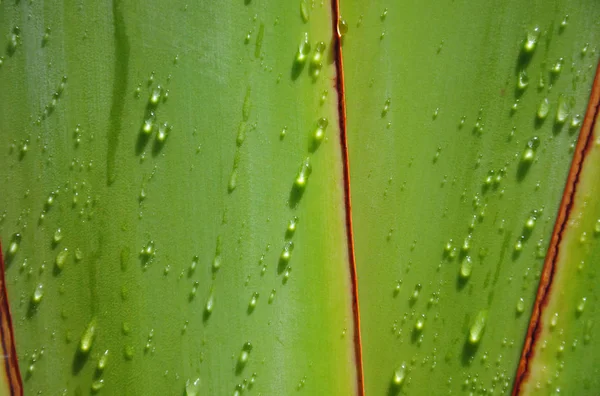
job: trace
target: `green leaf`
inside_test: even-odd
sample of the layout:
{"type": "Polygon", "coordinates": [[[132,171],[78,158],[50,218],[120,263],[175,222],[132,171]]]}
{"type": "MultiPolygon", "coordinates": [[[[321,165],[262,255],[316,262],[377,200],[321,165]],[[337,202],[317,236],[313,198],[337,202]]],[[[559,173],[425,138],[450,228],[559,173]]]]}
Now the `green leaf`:
{"type": "Polygon", "coordinates": [[[14,321],[17,349],[26,393],[183,394],[232,394],[250,389],[254,394],[289,394],[299,389],[309,393],[352,394],[357,386],[351,285],[346,234],[335,73],[331,50],[332,20],[330,5],[312,4],[307,9],[278,2],[114,2],[3,2],[0,14],[3,37],[8,34],[8,50],[0,70],[0,127],[2,183],[0,232],[7,263],[6,278],[14,321]]]}
{"type": "Polygon", "coordinates": [[[0,27],[6,40],[0,56],[0,174],[4,187],[0,197],[0,268],[7,267],[0,279],[1,394],[150,394],[219,395],[308,393],[317,395],[510,393],[514,383],[528,393],[560,391],[588,394],[598,387],[592,332],[595,324],[594,267],[548,266],[540,283],[544,260],[552,262],[558,239],[553,233],[565,218],[563,187],[577,185],[571,223],[565,229],[556,263],[593,262],[595,255],[597,149],[590,149],[578,183],[572,183],[581,147],[575,147],[599,57],[600,11],[594,1],[476,2],[309,1],[169,2],[72,2],[0,2],[0,27]],[[544,307],[538,287],[554,289],[544,307]],[[570,180],[566,176],[575,151],[570,180]]]}
{"type": "Polygon", "coordinates": [[[598,58],[595,44],[599,38],[597,3],[539,2],[437,2],[426,7],[422,2],[360,1],[341,1],[342,12],[349,28],[343,43],[354,228],[366,394],[481,393],[507,394],[511,391],[545,255],[598,58]]]}
{"type": "Polygon", "coordinates": [[[519,385],[522,394],[529,395],[570,393],[575,394],[592,394],[600,387],[599,362],[599,347],[596,340],[597,324],[599,320],[597,274],[600,255],[600,203],[598,196],[600,173],[598,165],[600,158],[600,126],[597,122],[599,87],[597,83],[590,104],[589,117],[584,124],[563,202],[565,210],[553,236],[557,243],[556,249],[550,251],[546,260],[547,264],[536,303],[537,307],[530,329],[532,343],[530,348],[524,351],[526,365],[519,385]]]}

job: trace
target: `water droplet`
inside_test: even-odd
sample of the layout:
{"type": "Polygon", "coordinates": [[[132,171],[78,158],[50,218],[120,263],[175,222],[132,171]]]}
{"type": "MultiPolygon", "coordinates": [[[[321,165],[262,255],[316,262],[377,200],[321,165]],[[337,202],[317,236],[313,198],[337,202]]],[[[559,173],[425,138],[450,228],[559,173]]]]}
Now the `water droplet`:
{"type": "Polygon", "coordinates": [[[293,218],[289,220],[288,225],[286,231],[286,238],[291,238],[295,234],[297,227],[298,222],[298,218],[299,217],[295,216],[293,218]]]}
{"type": "Polygon", "coordinates": [[[544,120],[547,116],[549,112],[549,102],[547,98],[544,98],[540,103],[538,107],[536,115],[539,121],[544,120]]]}
{"type": "Polygon", "coordinates": [[[520,297],[518,301],[516,307],[516,311],[518,315],[522,314],[524,312],[525,304],[524,298],[520,297]]]}
{"type": "Polygon", "coordinates": [[[323,66],[322,61],[324,51],[326,47],[325,43],[321,40],[316,46],[310,65],[310,73],[315,80],[318,77],[323,66]]]}
{"type": "Polygon", "coordinates": [[[199,396],[200,386],[201,382],[199,377],[193,381],[188,379],[186,382],[185,393],[186,396],[199,396]]]}
{"type": "Polygon", "coordinates": [[[460,276],[463,280],[467,280],[471,275],[473,266],[472,263],[471,256],[467,255],[462,259],[460,267],[460,273],[459,271],[460,276]]]}
{"type": "Polygon", "coordinates": [[[582,47],[581,52],[581,56],[584,57],[587,53],[589,47],[589,43],[587,43],[582,47]]]}
{"type": "Polygon", "coordinates": [[[212,292],[212,289],[211,291],[205,305],[204,310],[204,316],[206,320],[212,313],[214,309],[214,303],[215,303],[213,290],[212,292]]]}
{"type": "Polygon", "coordinates": [[[310,53],[311,47],[309,40],[309,37],[307,32],[305,32],[303,37],[299,45],[298,50],[296,56],[296,62],[299,64],[304,64],[306,61],[308,54],[310,53]]]}
{"type": "Polygon", "coordinates": [[[530,164],[533,162],[537,148],[539,147],[540,141],[538,137],[534,137],[530,140],[529,140],[521,157],[521,162],[523,163],[530,164]]]}
{"type": "Polygon", "coordinates": [[[103,371],[106,367],[108,361],[109,351],[110,350],[105,350],[103,354],[100,357],[97,363],[97,369],[99,372],[103,371]]]}
{"type": "Polygon", "coordinates": [[[347,34],[348,30],[348,24],[345,19],[344,19],[340,16],[338,23],[338,30],[341,37],[345,36],[347,34]]]}
{"type": "Polygon", "coordinates": [[[583,297],[578,304],[576,309],[576,313],[579,315],[580,315],[584,312],[587,299],[586,297],[583,297]]]}
{"type": "Polygon", "coordinates": [[[248,313],[252,313],[256,307],[259,296],[259,294],[258,292],[254,292],[249,302],[248,307],[248,313]]]}
{"type": "Polygon", "coordinates": [[[69,252],[67,248],[65,248],[59,252],[56,257],[55,262],[56,267],[60,272],[63,269],[66,263],[68,256],[69,252]]]}
{"type": "Polygon", "coordinates": [[[253,348],[251,343],[250,342],[246,342],[243,347],[241,352],[239,356],[236,370],[238,373],[241,372],[246,365],[249,359],[250,353],[251,352],[253,348]]]}
{"type": "Polygon", "coordinates": [[[83,354],[88,354],[92,346],[95,335],[96,327],[96,319],[92,318],[88,324],[86,328],[81,337],[79,345],[79,351],[83,354]]]}
{"type": "Polygon", "coordinates": [[[8,258],[9,257],[14,257],[18,251],[20,246],[21,239],[21,235],[20,233],[16,233],[12,235],[8,248],[7,253],[8,258]]]}
{"type": "Polygon", "coordinates": [[[248,121],[250,115],[251,105],[251,98],[250,100],[251,94],[251,87],[247,86],[245,95],[242,107],[242,119],[244,122],[248,121]]]}
{"type": "Polygon", "coordinates": [[[310,11],[308,3],[308,0],[301,0],[300,3],[300,12],[301,18],[304,23],[308,23],[310,16],[310,11]]]}
{"type": "Polygon", "coordinates": [[[158,131],[156,137],[156,141],[161,144],[163,144],[166,140],[170,133],[172,129],[172,126],[165,122],[159,126],[158,131]]]}
{"type": "Polygon", "coordinates": [[[283,140],[286,134],[287,130],[287,126],[284,126],[281,131],[280,134],[280,140],[283,140]]]}
{"type": "Polygon", "coordinates": [[[405,380],[407,368],[406,367],[406,363],[403,362],[394,372],[393,379],[392,377],[392,382],[393,386],[397,387],[401,387],[405,380]]]}
{"type": "Polygon", "coordinates": [[[100,391],[103,387],[105,382],[104,383],[104,379],[97,379],[93,381],[91,385],[91,389],[92,393],[95,393],[100,391]]]}
{"type": "Polygon", "coordinates": [[[526,38],[525,38],[522,49],[524,53],[533,53],[533,52],[536,48],[539,38],[540,34],[540,30],[537,26],[527,32],[526,38]]]}
{"type": "Polygon", "coordinates": [[[58,228],[55,232],[53,238],[53,240],[54,244],[58,244],[62,239],[62,232],[61,228],[58,228]]]}
{"type": "Polygon", "coordinates": [[[517,85],[518,90],[523,91],[526,89],[529,83],[529,78],[526,71],[522,70],[523,71],[520,71],[518,76],[517,85]]]}
{"type": "Polygon", "coordinates": [[[149,98],[149,106],[151,107],[155,107],[159,104],[161,97],[162,93],[162,89],[160,85],[155,89],[153,90],[149,98]]]}
{"type": "Polygon", "coordinates": [[[570,124],[570,129],[577,129],[581,126],[582,120],[582,119],[581,115],[577,114],[576,114],[572,116],[570,124]]]}
{"type": "Polygon", "coordinates": [[[487,318],[487,312],[488,311],[484,310],[479,311],[472,324],[469,331],[468,339],[471,344],[478,344],[480,341],[482,336],[485,329],[487,318]]]}
{"type": "Polygon", "coordinates": [[[416,284],[410,299],[411,304],[414,304],[418,299],[420,292],[422,288],[422,286],[419,282],[419,284],[416,284]]]}
{"type": "Polygon", "coordinates": [[[389,110],[391,103],[391,98],[387,98],[384,104],[384,106],[381,113],[381,116],[384,117],[386,116],[389,110]]]}
{"type": "Polygon", "coordinates": [[[552,78],[555,79],[560,75],[564,63],[564,59],[563,58],[559,58],[559,60],[552,66],[550,70],[551,72],[552,78]]]}
{"type": "Polygon", "coordinates": [[[126,345],[124,348],[124,355],[125,359],[129,361],[133,359],[135,351],[132,345],[126,345]]]}
{"type": "Polygon", "coordinates": [[[295,188],[301,191],[305,189],[308,178],[312,172],[312,168],[310,162],[310,158],[306,157],[302,164],[296,177],[294,183],[295,188]]]}
{"type": "Polygon", "coordinates": [[[280,256],[280,261],[283,265],[287,265],[289,262],[291,258],[292,252],[294,248],[294,244],[293,241],[287,241],[284,245],[282,252],[280,256]]]}
{"type": "Polygon", "coordinates": [[[415,323],[414,328],[414,330],[418,333],[422,332],[424,328],[425,322],[425,316],[423,315],[421,315],[417,320],[415,323]]]}
{"type": "Polygon", "coordinates": [[[565,15],[559,26],[559,32],[561,32],[562,33],[567,26],[568,25],[568,21],[569,15],[565,15]]]}
{"type": "Polygon", "coordinates": [[[144,267],[148,265],[154,258],[155,254],[155,245],[154,241],[150,240],[144,247],[143,246],[140,252],[140,256],[142,263],[144,267]]]}
{"type": "Polygon", "coordinates": [[[551,319],[550,323],[550,327],[551,329],[555,328],[558,322],[558,317],[559,317],[558,313],[554,313],[554,314],[551,319]]]}
{"type": "Polygon", "coordinates": [[[199,282],[195,280],[192,286],[192,290],[190,292],[189,299],[190,301],[194,299],[197,293],[197,291],[199,286],[199,282]]]}
{"type": "Polygon", "coordinates": [[[560,95],[558,100],[558,104],[557,109],[555,120],[557,124],[561,125],[565,123],[570,114],[570,105],[569,103],[564,95],[560,95]]]}
{"type": "Polygon", "coordinates": [[[314,151],[319,147],[323,140],[325,135],[325,131],[328,125],[328,120],[325,118],[320,118],[317,122],[316,128],[313,134],[313,137],[311,150],[314,151]]]}
{"type": "Polygon", "coordinates": [[[44,294],[44,287],[42,283],[39,283],[34,290],[32,297],[32,303],[36,305],[38,304],[42,301],[44,294]]]}
{"type": "Polygon", "coordinates": [[[142,133],[146,135],[150,135],[152,132],[154,128],[154,123],[155,117],[154,112],[149,112],[149,113],[148,117],[144,120],[142,127],[142,133]]]}

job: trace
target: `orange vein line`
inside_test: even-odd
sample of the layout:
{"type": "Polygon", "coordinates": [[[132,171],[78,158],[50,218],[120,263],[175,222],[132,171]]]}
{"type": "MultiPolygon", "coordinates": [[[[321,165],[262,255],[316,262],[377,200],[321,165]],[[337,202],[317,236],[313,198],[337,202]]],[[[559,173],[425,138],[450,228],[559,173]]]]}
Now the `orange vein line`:
{"type": "Polygon", "coordinates": [[[5,279],[5,267],[2,252],[2,246],[0,241],[0,339],[3,355],[2,360],[9,390],[11,396],[19,395],[23,396],[23,389],[16,351],[13,328],[9,304],[5,279]]]}
{"type": "Polygon", "coordinates": [[[342,154],[344,186],[344,197],[346,220],[346,230],[352,289],[354,324],[354,337],[355,355],[357,374],[357,391],[359,396],[364,396],[365,392],[364,387],[364,378],[360,329],[360,315],[358,293],[358,283],[354,247],[352,220],[349,160],[346,121],[345,87],[344,82],[341,35],[338,28],[338,22],[340,18],[340,11],[339,0],[332,0],[332,25],[334,34],[333,41],[333,48],[336,67],[336,89],[338,96],[338,115],[340,131],[340,139],[342,154]]]}
{"type": "Polygon", "coordinates": [[[571,165],[547,254],[545,260],[535,301],[532,314],[520,360],[516,376],[512,396],[520,395],[522,385],[526,381],[529,374],[529,364],[535,352],[534,348],[542,329],[541,316],[543,310],[548,303],[549,298],[557,263],[560,245],[566,226],[572,210],[574,198],[584,160],[593,142],[593,133],[600,109],[600,64],[599,62],[593,84],[588,106],[571,165]]]}

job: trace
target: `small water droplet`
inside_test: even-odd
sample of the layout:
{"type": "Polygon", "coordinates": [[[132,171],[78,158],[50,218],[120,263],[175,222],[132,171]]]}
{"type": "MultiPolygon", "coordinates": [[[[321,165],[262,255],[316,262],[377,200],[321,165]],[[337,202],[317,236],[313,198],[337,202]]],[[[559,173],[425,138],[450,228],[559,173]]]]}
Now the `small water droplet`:
{"type": "Polygon", "coordinates": [[[523,91],[526,89],[529,83],[529,78],[526,71],[524,70],[523,70],[519,72],[517,82],[517,86],[518,90],[523,91]]]}
{"type": "Polygon", "coordinates": [[[384,104],[384,106],[381,113],[381,116],[384,117],[386,116],[389,110],[391,103],[391,98],[387,98],[384,104]]]}
{"type": "Polygon", "coordinates": [[[99,372],[103,371],[106,367],[108,361],[109,351],[110,350],[105,350],[103,354],[100,357],[97,364],[97,369],[99,372]]]}
{"type": "Polygon", "coordinates": [[[62,231],[60,227],[55,231],[53,238],[53,240],[54,244],[58,244],[62,239],[62,231]]]}
{"type": "Polygon", "coordinates": [[[345,19],[344,19],[340,16],[338,23],[338,30],[341,37],[345,36],[348,32],[348,24],[345,19]]]}
{"type": "Polygon", "coordinates": [[[314,80],[320,75],[321,70],[323,66],[322,62],[323,56],[326,46],[326,44],[322,41],[316,45],[315,51],[311,60],[310,67],[310,73],[314,80]]]}
{"type": "Polygon", "coordinates": [[[564,63],[564,59],[563,58],[559,58],[555,64],[550,68],[552,78],[555,79],[560,75],[564,63]]]}
{"type": "Polygon", "coordinates": [[[524,312],[525,304],[524,298],[520,297],[518,301],[516,307],[516,309],[517,315],[521,315],[524,312]]]}
{"type": "Polygon", "coordinates": [[[586,297],[583,297],[578,304],[576,309],[576,313],[579,315],[580,315],[584,312],[587,299],[586,297]]]}
{"type": "Polygon", "coordinates": [[[44,287],[42,283],[39,283],[34,290],[32,297],[32,303],[36,305],[38,304],[42,301],[44,294],[44,287]]]}
{"type": "Polygon", "coordinates": [[[297,227],[298,222],[298,218],[299,217],[295,216],[293,218],[289,220],[288,225],[286,231],[286,238],[291,238],[295,234],[297,227]]]}
{"type": "Polygon", "coordinates": [[[104,379],[97,379],[93,381],[91,385],[91,389],[92,393],[96,393],[100,391],[104,386],[105,382],[104,379]]]}
{"type": "Polygon", "coordinates": [[[577,129],[581,126],[582,120],[582,119],[581,115],[577,114],[576,114],[572,116],[570,124],[570,129],[577,129]]]}
{"type": "Polygon", "coordinates": [[[317,124],[314,132],[313,135],[311,151],[315,152],[318,147],[319,147],[323,140],[325,135],[325,131],[328,125],[328,120],[325,118],[320,118],[317,122],[317,124]]]}
{"type": "Polygon", "coordinates": [[[276,295],[276,290],[274,289],[273,288],[269,296],[268,300],[268,304],[272,304],[272,302],[273,302],[276,295]]]}
{"type": "Polygon", "coordinates": [[[249,302],[248,307],[248,313],[252,313],[256,307],[259,296],[259,294],[258,292],[254,292],[249,302]]]}
{"type": "Polygon", "coordinates": [[[10,258],[15,256],[19,249],[21,240],[21,235],[20,233],[16,233],[12,235],[8,248],[7,252],[7,256],[10,258]]]}
{"type": "Polygon", "coordinates": [[[568,24],[569,15],[565,15],[559,26],[559,32],[562,33],[567,26],[568,24]]]}
{"type": "Polygon", "coordinates": [[[59,252],[56,257],[55,262],[56,268],[60,271],[62,271],[66,263],[69,253],[68,249],[66,248],[65,248],[59,252]]]}

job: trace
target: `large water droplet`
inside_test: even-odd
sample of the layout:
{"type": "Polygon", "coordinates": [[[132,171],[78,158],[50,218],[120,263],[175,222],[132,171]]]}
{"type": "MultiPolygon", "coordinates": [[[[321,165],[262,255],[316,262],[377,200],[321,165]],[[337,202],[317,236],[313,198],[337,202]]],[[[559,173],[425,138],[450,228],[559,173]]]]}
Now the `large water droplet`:
{"type": "Polygon", "coordinates": [[[69,252],[67,248],[65,248],[59,252],[56,257],[55,262],[56,268],[60,271],[62,271],[67,261],[68,256],[69,252]]]}
{"type": "Polygon", "coordinates": [[[243,370],[247,363],[249,359],[250,353],[251,352],[253,348],[251,343],[250,342],[246,342],[242,348],[242,350],[239,356],[236,368],[236,372],[239,374],[243,370]]]}
{"type": "Polygon", "coordinates": [[[90,350],[93,344],[94,339],[96,330],[96,318],[92,318],[88,324],[86,328],[81,337],[79,345],[79,351],[84,354],[87,354],[90,350]]]}
{"type": "Polygon", "coordinates": [[[459,274],[460,274],[461,279],[466,280],[471,276],[473,266],[471,257],[467,254],[462,260],[461,262],[459,274]]]}
{"type": "Polygon", "coordinates": [[[472,344],[478,344],[480,341],[482,336],[485,329],[487,318],[487,312],[488,311],[484,310],[479,311],[472,324],[469,330],[468,340],[472,344]]]}
{"type": "Polygon", "coordinates": [[[394,372],[394,374],[392,378],[392,385],[395,387],[401,387],[405,380],[407,368],[405,363],[403,362],[394,372]]]}
{"type": "Polygon", "coordinates": [[[547,116],[549,112],[549,103],[548,98],[544,98],[540,103],[538,107],[536,115],[538,120],[544,120],[547,116]]]}
{"type": "Polygon", "coordinates": [[[303,64],[306,62],[308,54],[310,53],[311,47],[309,40],[309,37],[307,32],[305,32],[301,41],[299,45],[295,60],[299,64],[303,64]]]}
{"type": "Polygon", "coordinates": [[[308,4],[308,0],[301,0],[300,3],[300,12],[301,18],[304,23],[308,23],[310,16],[310,9],[308,4]]]}
{"type": "Polygon", "coordinates": [[[311,151],[315,152],[318,147],[319,147],[323,140],[325,135],[325,129],[327,128],[328,124],[328,120],[325,118],[320,118],[317,122],[316,128],[313,134],[312,144],[311,151]]]}
{"type": "Polygon", "coordinates": [[[294,182],[294,186],[300,191],[304,190],[309,177],[312,171],[312,168],[310,162],[310,158],[306,157],[301,166],[294,182]]]}
{"type": "Polygon", "coordinates": [[[201,383],[200,378],[198,378],[194,380],[188,380],[186,381],[185,394],[187,396],[199,396],[200,386],[201,383]]]}
{"type": "Polygon", "coordinates": [[[524,41],[522,49],[524,53],[532,53],[536,49],[540,34],[540,30],[537,26],[532,29],[528,31],[524,41]]]}

